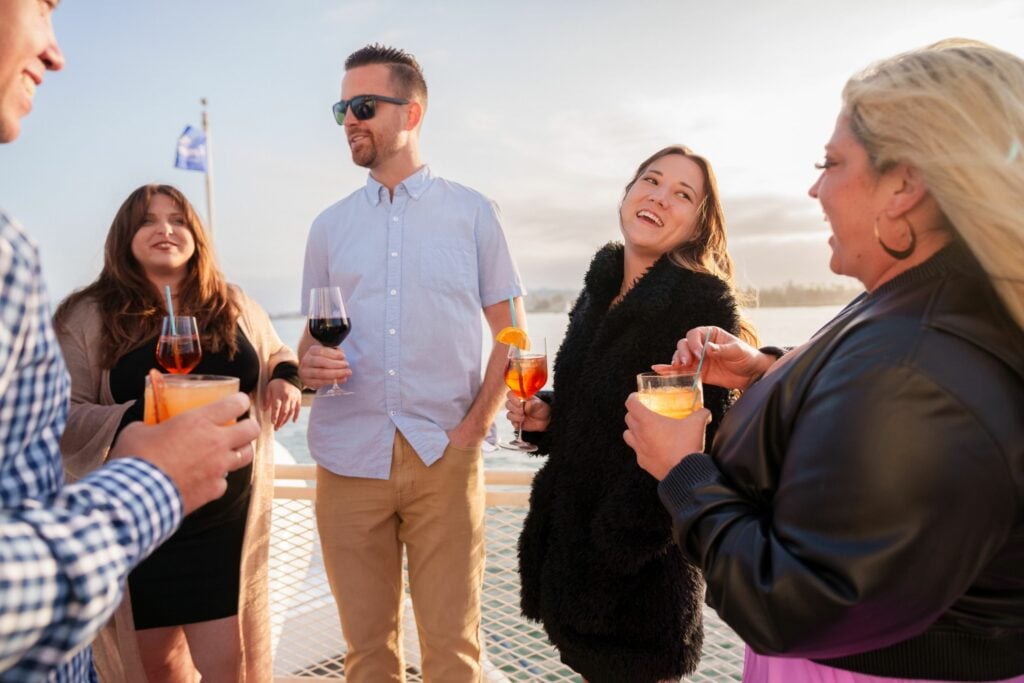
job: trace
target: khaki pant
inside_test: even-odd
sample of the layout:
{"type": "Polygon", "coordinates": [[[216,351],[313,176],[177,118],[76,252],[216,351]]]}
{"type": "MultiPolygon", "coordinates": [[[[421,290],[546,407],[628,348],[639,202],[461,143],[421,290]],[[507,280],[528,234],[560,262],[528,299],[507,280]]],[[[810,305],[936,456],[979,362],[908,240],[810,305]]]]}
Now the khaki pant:
{"type": "Polygon", "coordinates": [[[339,476],[317,466],[316,516],[326,570],[348,647],[344,672],[348,683],[379,683],[385,681],[404,681],[404,664],[401,650],[402,549],[405,544],[409,573],[409,586],[418,629],[424,681],[439,683],[480,682],[480,601],[484,563],[484,489],[481,450],[447,447],[442,458],[427,468],[403,436],[396,431],[390,477],[384,480],[339,476]]]}

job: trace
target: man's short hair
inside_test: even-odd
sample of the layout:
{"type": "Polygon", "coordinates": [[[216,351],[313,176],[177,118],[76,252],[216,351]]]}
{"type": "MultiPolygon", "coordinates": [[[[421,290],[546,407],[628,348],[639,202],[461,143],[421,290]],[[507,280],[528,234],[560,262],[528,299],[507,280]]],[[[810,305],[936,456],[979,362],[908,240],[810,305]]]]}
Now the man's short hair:
{"type": "Polygon", "coordinates": [[[425,106],[427,98],[427,86],[420,66],[414,56],[403,50],[376,43],[365,46],[352,54],[345,60],[345,71],[358,67],[376,64],[387,65],[390,70],[392,83],[398,96],[407,99],[419,99],[425,106]]]}

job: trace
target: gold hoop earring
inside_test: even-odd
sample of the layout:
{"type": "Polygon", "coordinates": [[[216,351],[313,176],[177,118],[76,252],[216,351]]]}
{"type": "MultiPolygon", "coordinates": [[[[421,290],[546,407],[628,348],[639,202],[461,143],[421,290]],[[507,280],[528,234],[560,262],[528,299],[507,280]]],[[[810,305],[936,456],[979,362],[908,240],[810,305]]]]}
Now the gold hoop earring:
{"type": "Polygon", "coordinates": [[[904,216],[900,218],[906,223],[909,235],[909,244],[905,249],[899,250],[894,249],[883,242],[878,229],[878,216],[875,217],[874,224],[874,234],[879,244],[884,251],[893,258],[899,260],[904,260],[910,257],[913,253],[916,247],[916,233],[909,219],[904,216]]]}

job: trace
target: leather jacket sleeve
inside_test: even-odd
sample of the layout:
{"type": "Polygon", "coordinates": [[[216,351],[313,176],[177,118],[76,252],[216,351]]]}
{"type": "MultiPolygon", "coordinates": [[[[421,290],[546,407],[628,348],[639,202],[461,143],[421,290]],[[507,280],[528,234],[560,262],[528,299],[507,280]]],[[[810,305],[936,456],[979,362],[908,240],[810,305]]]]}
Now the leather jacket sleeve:
{"type": "Polygon", "coordinates": [[[730,466],[730,453],[687,456],[661,483],[658,493],[673,517],[675,540],[706,576],[708,601],[756,652],[816,658],[834,657],[892,644],[923,632],[962,594],[1011,533],[1019,510],[1007,453],[984,427],[975,407],[916,368],[874,355],[868,347],[825,362],[798,401],[800,408],[784,419],[769,404],[760,414],[760,453],[745,459],[742,471],[730,466]]]}

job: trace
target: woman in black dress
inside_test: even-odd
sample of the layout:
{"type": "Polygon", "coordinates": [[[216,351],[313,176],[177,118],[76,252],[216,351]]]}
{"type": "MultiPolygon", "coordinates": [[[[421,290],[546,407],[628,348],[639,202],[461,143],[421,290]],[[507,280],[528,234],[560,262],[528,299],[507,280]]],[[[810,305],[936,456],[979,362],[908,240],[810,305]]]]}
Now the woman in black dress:
{"type": "MultiPolygon", "coordinates": [[[[637,466],[634,453],[623,441],[626,396],[636,389],[635,376],[670,355],[680,332],[708,321],[753,340],[752,332],[741,319],[735,300],[731,261],[727,253],[723,215],[711,166],[684,146],[662,149],[643,162],[627,186],[619,211],[623,244],[608,244],[595,255],[554,365],[554,392],[529,400],[524,414],[518,399],[509,393],[508,416],[515,425],[525,418],[526,437],[550,456],[533,482],[529,511],[519,543],[523,614],[542,623],[565,663],[591,681],[655,683],[693,672],[701,654],[703,582],[697,569],[685,561],[672,540],[670,519],[657,498],[656,480],[637,466]]],[[[728,391],[705,386],[705,405],[713,414],[709,440],[730,401],[728,391]]]]}
{"type": "Polygon", "coordinates": [[[272,467],[270,430],[296,418],[301,401],[294,353],[279,340],[264,311],[238,288],[227,284],[216,265],[212,248],[192,207],[179,191],[167,185],[146,185],[131,194],[116,215],[107,238],[103,271],[95,282],[67,298],[56,311],[55,322],[72,378],[72,405],[62,447],[69,476],[78,477],[98,466],[124,426],[143,417],[144,376],[156,367],[155,349],[165,308],[164,287],[170,286],[175,313],[196,316],[201,334],[202,360],[192,372],[239,377],[241,390],[251,395],[261,434],[253,464],[230,474],[226,494],[189,515],[175,534],[129,575],[130,610],[122,609],[96,646],[97,667],[107,680],[193,681],[197,670],[205,681],[263,680],[269,670],[268,629],[260,622],[266,620],[266,532],[269,522],[268,468],[272,467]]]}

